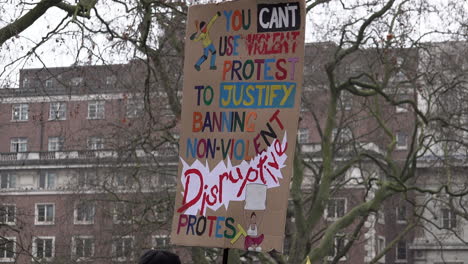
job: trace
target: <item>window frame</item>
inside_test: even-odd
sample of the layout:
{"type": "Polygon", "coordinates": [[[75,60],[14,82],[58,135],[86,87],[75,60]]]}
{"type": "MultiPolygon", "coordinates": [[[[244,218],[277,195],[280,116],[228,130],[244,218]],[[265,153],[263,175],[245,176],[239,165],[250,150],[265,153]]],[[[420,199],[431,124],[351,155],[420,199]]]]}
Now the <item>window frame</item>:
{"type": "MultiPolygon", "coordinates": [[[[328,255],[327,258],[330,261],[332,261],[336,256],[339,251],[340,250],[337,250],[340,241],[342,241],[342,247],[345,247],[348,242],[348,239],[347,239],[345,234],[343,233],[337,233],[333,238],[333,246],[332,251],[333,249],[333,255],[328,255]]],[[[339,261],[346,261],[347,258],[345,254],[344,256],[339,259],[339,261]]]]}
{"type": "Polygon", "coordinates": [[[11,121],[14,122],[24,122],[29,120],[29,104],[25,103],[20,103],[16,104],[12,104],[11,110],[12,108],[11,117],[11,121]],[[18,112],[14,109],[17,107],[19,107],[17,110],[18,112]],[[17,116],[15,113],[18,113],[17,116]]]}
{"type": "Polygon", "coordinates": [[[328,200],[327,205],[325,211],[325,215],[327,220],[334,221],[346,215],[347,209],[347,198],[343,197],[333,197],[328,200]],[[340,217],[340,212],[338,212],[338,207],[339,209],[338,202],[339,201],[344,201],[343,208],[343,213],[340,217]],[[332,201],[336,202],[335,203],[334,206],[335,210],[333,211],[333,215],[330,214],[329,206],[332,201]]]}
{"type": "Polygon", "coordinates": [[[396,249],[395,262],[407,262],[408,258],[408,251],[407,244],[406,240],[401,240],[397,242],[396,249]],[[400,254],[399,256],[400,251],[398,250],[402,249],[400,247],[401,243],[404,243],[405,254],[404,258],[400,258],[400,254]]]}
{"type": "Polygon", "coordinates": [[[299,145],[300,144],[305,144],[309,143],[309,129],[307,128],[299,128],[298,130],[298,134],[297,136],[299,145]]]}
{"type": "MultiPolygon", "coordinates": [[[[135,241],[134,236],[126,235],[128,236],[123,236],[113,237],[112,246],[112,259],[115,261],[119,262],[123,262],[131,260],[134,258],[135,245],[135,241]],[[129,257],[126,256],[120,257],[117,256],[117,244],[115,243],[125,243],[126,238],[131,240],[131,256],[129,257]]],[[[121,244],[123,250],[125,253],[126,248],[126,244],[121,244]]]]}
{"type": "Polygon", "coordinates": [[[87,140],[87,148],[90,150],[100,150],[104,149],[104,138],[100,136],[89,136],[87,140]]]}
{"type": "Polygon", "coordinates": [[[96,243],[94,236],[82,235],[77,235],[72,237],[72,257],[78,261],[87,261],[94,257],[95,255],[95,247],[96,243]],[[87,252],[84,249],[86,246],[84,245],[85,241],[91,241],[91,255],[89,256],[77,256],[78,240],[79,240],[83,241],[83,253],[87,252]]]}
{"type": "Polygon", "coordinates": [[[395,208],[396,210],[396,222],[399,224],[406,224],[407,222],[407,220],[408,214],[406,205],[402,204],[400,204],[395,208]],[[403,214],[401,213],[404,212],[403,214]],[[404,218],[401,217],[403,216],[404,218]]]}
{"type": "Polygon", "coordinates": [[[98,176],[96,172],[89,171],[85,171],[81,173],[80,173],[77,178],[77,184],[78,188],[82,189],[93,188],[98,184],[98,176]]]}
{"type": "Polygon", "coordinates": [[[169,242],[170,236],[166,234],[160,234],[156,235],[153,235],[152,238],[152,244],[153,248],[158,249],[166,249],[170,247],[170,243],[169,242]],[[161,239],[162,238],[164,242],[164,244],[163,246],[159,246],[157,242],[158,242],[157,239],[161,239]]]}
{"type": "Polygon", "coordinates": [[[352,109],[353,105],[353,98],[352,94],[351,94],[347,92],[342,92],[339,98],[340,104],[343,110],[348,111],[349,111],[352,109]]]}
{"type": "Polygon", "coordinates": [[[105,101],[101,100],[97,100],[93,101],[89,101],[88,104],[88,112],[87,119],[92,120],[96,120],[105,119],[105,101]],[[94,107],[93,115],[91,115],[91,108],[94,107]]]}
{"type": "Polygon", "coordinates": [[[166,169],[162,169],[158,171],[157,175],[158,179],[157,182],[158,186],[165,188],[175,186],[177,183],[176,179],[172,176],[175,175],[171,173],[173,173],[177,174],[177,172],[172,171],[174,170],[166,169]]]}
{"type": "Polygon", "coordinates": [[[53,172],[47,171],[43,173],[40,173],[39,175],[38,188],[41,189],[52,189],[56,188],[56,185],[58,177],[56,172],[53,172]],[[44,182],[44,185],[42,186],[41,182],[44,182]],[[51,181],[51,178],[53,178],[53,181],[51,181]]]}
{"type": "Polygon", "coordinates": [[[117,81],[117,76],[115,75],[108,75],[110,76],[106,76],[106,85],[110,86],[111,85],[115,85],[117,81]]]}
{"type": "Polygon", "coordinates": [[[22,87],[25,89],[31,88],[31,86],[32,82],[30,78],[26,77],[24,77],[22,81],[22,87]]]}
{"type": "Polygon", "coordinates": [[[378,223],[381,224],[385,224],[385,217],[384,208],[379,208],[377,212],[378,223]]]}
{"type": "Polygon", "coordinates": [[[84,81],[83,77],[74,77],[70,79],[70,85],[73,86],[77,87],[83,84],[83,79],[84,81]]]}
{"type": "Polygon", "coordinates": [[[167,222],[168,218],[167,209],[166,210],[167,207],[164,202],[160,204],[151,206],[151,210],[148,210],[147,214],[148,213],[147,217],[148,221],[154,222],[158,222],[162,223],[167,222]]]}
{"type": "MultiPolygon", "coordinates": [[[[384,251],[386,246],[386,240],[384,236],[382,236],[378,235],[376,239],[377,243],[376,244],[376,255],[378,255],[384,251]]],[[[377,261],[380,263],[385,263],[385,255],[383,255],[384,256],[377,261]]]]}
{"type": "Polygon", "coordinates": [[[62,137],[57,136],[53,137],[48,137],[48,151],[50,152],[63,151],[64,143],[64,138],[62,137]],[[52,143],[53,145],[51,145],[52,143]],[[52,146],[52,148],[50,147],[52,146]]]}
{"type": "Polygon", "coordinates": [[[17,176],[15,173],[11,173],[9,172],[7,173],[2,173],[0,176],[0,189],[3,190],[8,190],[15,189],[16,187],[17,176]],[[4,178],[6,175],[6,181],[7,181],[5,189],[3,186],[4,186],[4,178]],[[12,180],[13,179],[15,180],[12,180]]]}
{"type": "Polygon", "coordinates": [[[16,214],[17,210],[16,208],[16,204],[1,204],[0,207],[0,223],[2,224],[9,225],[11,226],[16,225],[16,214]],[[9,221],[11,215],[10,208],[13,208],[13,221],[9,221]],[[5,217],[5,221],[2,221],[2,218],[5,217]],[[6,214],[2,215],[2,211],[6,212],[4,213],[6,214]],[[5,210],[2,209],[5,208],[5,210]]]}
{"type": "Polygon", "coordinates": [[[77,225],[90,225],[94,224],[95,221],[96,209],[95,203],[87,201],[81,201],[76,203],[75,202],[74,211],[74,224],[77,225]],[[90,220],[86,219],[88,217],[86,216],[90,216],[87,213],[82,216],[85,218],[85,219],[80,220],[79,217],[80,216],[79,207],[80,205],[91,206],[91,218],[90,220]]]}
{"type": "MultiPolygon", "coordinates": [[[[0,255],[0,262],[14,262],[16,258],[16,242],[17,238],[15,237],[11,237],[8,236],[0,238],[0,240],[8,241],[4,243],[2,242],[4,241],[0,242],[0,247],[1,248],[1,246],[5,245],[5,250],[4,248],[5,254],[5,256],[0,255]],[[10,251],[9,252],[7,246],[6,248],[7,243],[12,243],[12,248],[11,253],[14,255],[10,257],[7,255],[10,251]]],[[[1,249],[0,249],[0,253],[1,253],[2,249],[1,249]]]]}
{"type": "Polygon", "coordinates": [[[113,214],[113,223],[116,224],[131,224],[133,221],[133,209],[129,203],[123,202],[119,201],[121,202],[116,202],[114,203],[113,214]],[[130,216],[131,217],[122,219],[120,212],[119,213],[120,208],[117,207],[122,206],[123,204],[124,208],[122,208],[122,212],[126,213],[130,212],[130,216]]]}
{"type": "Polygon", "coordinates": [[[55,223],[55,203],[36,203],[35,206],[35,225],[54,225],[55,223]],[[44,211],[44,221],[40,221],[39,218],[39,206],[45,206],[44,211]],[[51,206],[50,205],[52,206],[52,220],[50,221],[47,220],[47,213],[48,211],[47,206],[51,206]]]}
{"type": "Polygon", "coordinates": [[[449,208],[448,208],[445,207],[440,209],[441,217],[440,216],[441,225],[443,229],[455,229],[458,227],[457,218],[455,211],[449,208]],[[445,216],[445,211],[448,214],[446,215],[445,216]]]}
{"type": "Polygon", "coordinates": [[[44,86],[46,88],[52,88],[53,86],[53,79],[51,78],[46,80],[45,79],[44,86]]]}
{"type": "Polygon", "coordinates": [[[13,153],[21,153],[28,152],[28,138],[26,137],[15,137],[10,139],[10,152],[13,153]],[[22,147],[23,145],[24,149],[20,148],[21,145],[22,147]],[[16,145],[15,149],[14,150],[13,146],[16,145]]]}
{"type": "Polygon", "coordinates": [[[334,144],[339,148],[343,148],[345,149],[350,147],[349,143],[352,143],[353,137],[353,132],[350,127],[344,127],[340,128],[334,128],[332,131],[332,139],[334,144]]]}
{"type": "MultiPolygon", "coordinates": [[[[407,104],[402,104],[398,105],[395,105],[395,112],[398,113],[408,113],[409,111],[410,106],[407,104]]],[[[411,94],[398,94],[396,97],[396,101],[411,100],[411,94]]]]}
{"type": "Polygon", "coordinates": [[[49,106],[49,121],[55,121],[66,120],[67,106],[65,102],[51,102],[49,106]],[[54,105],[57,105],[58,103],[58,107],[54,107],[54,105]]]}
{"type": "Polygon", "coordinates": [[[408,146],[408,134],[406,132],[402,131],[397,131],[395,136],[396,144],[396,149],[399,150],[407,150],[408,146]],[[404,136],[404,145],[402,145],[401,146],[399,138],[402,136],[404,136]]]}
{"type": "Polygon", "coordinates": [[[125,116],[128,118],[137,118],[143,113],[144,109],[144,103],[143,99],[137,98],[131,98],[127,100],[126,105],[125,112],[125,116]]]}
{"type": "MultiPolygon", "coordinates": [[[[32,250],[34,259],[34,258],[43,259],[47,261],[48,261],[52,260],[55,256],[55,236],[34,236],[33,239],[33,243],[32,250]],[[38,249],[37,240],[39,239],[43,241],[48,240],[52,240],[51,256],[49,257],[38,257],[37,252],[38,254],[38,249]]],[[[45,243],[43,246],[44,246],[45,249],[45,243]]]]}

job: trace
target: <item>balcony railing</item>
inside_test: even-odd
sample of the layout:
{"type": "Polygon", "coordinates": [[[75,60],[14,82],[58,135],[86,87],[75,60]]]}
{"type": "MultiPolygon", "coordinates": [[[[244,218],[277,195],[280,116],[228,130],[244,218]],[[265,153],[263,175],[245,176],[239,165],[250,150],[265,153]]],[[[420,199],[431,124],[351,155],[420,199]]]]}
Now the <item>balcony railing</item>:
{"type": "MultiPolygon", "coordinates": [[[[18,161],[43,161],[66,160],[90,160],[127,158],[169,158],[178,156],[178,152],[176,148],[172,147],[163,147],[165,148],[160,148],[154,151],[148,152],[140,149],[136,150],[123,151],[107,150],[82,150],[66,151],[44,152],[30,152],[8,153],[0,153],[0,162],[4,163],[18,161]]],[[[321,149],[321,144],[308,143],[310,144],[301,144],[302,151],[309,154],[320,153],[321,149]]],[[[360,145],[361,149],[369,150],[378,152],[380,151],[376,144],[368,143],[364,143],[360,145]]]]}
{"type": "MultiPolygon", "coordinates": [[[[74,151],[65,151],[43,152],[28,152],[0,153],[0,162],[4,163],[18,161],[36,161],[59,160],[85,160],[108,159],[116,159],[124,153],[112,150],[76,150],[74,151]]],[[[165,157],[177,156],[177,150],[173,148],[163,148],[158,150],[150,152],[146,152],[142,150],[137,150],[126,152],[124,156],[132,156],[140,158],[165,157]]]]}

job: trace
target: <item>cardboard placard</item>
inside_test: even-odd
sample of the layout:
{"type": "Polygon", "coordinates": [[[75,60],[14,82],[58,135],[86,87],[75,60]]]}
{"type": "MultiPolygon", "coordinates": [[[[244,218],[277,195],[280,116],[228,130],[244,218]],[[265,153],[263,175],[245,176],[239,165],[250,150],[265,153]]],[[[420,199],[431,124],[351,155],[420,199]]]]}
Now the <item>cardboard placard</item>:
{"type": "Polygon", "coordinates": [[[303,0],[267,1],[240,0],[232,2],[193,6],[189,8],[186,37],[182,117],[182,131],[180,139],[178,178],[174,217],[172,224],[171,242],[178,245],[233,248],[258,251],[283,251],[285,220],[296,139],[304,64],[305,5],[303,0]]]}

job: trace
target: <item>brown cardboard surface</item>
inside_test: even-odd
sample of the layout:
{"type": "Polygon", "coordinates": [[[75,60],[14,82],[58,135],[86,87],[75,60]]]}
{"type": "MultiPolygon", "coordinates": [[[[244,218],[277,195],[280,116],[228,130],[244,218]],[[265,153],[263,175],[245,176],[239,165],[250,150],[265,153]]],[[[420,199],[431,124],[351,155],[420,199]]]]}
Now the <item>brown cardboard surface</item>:
{"type": "Polygon", "coordinates": [[[303,83],[305,15],[303,0],[269,1],[242,0],[217,4],[190,6],[187,23],[184,74],[182,118],[182,128],[179,153],[180,157],[174,215],[172,224],[171,243],[180,245],[247,249],[260,251],[283,250],[286,209],[296,141],[301,92],[303,83]]]}

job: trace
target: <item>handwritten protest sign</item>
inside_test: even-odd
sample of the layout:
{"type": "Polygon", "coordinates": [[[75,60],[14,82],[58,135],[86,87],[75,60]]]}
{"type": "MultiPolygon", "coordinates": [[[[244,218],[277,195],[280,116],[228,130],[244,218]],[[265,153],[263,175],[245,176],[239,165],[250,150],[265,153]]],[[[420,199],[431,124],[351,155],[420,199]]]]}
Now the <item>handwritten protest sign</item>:
{"type": "Polygon", "coordinates": [[[283,250],[285,219],[296,139],[301,90],[304,49],[304,0],[266,1],[242,0],[217,4],[192,6],[189,10],[186,37],[182,119],[182,131],[180,139],[178,180],[171,239],[172,243],[180,245],[233,248],[257,251],[283,250]]]}

